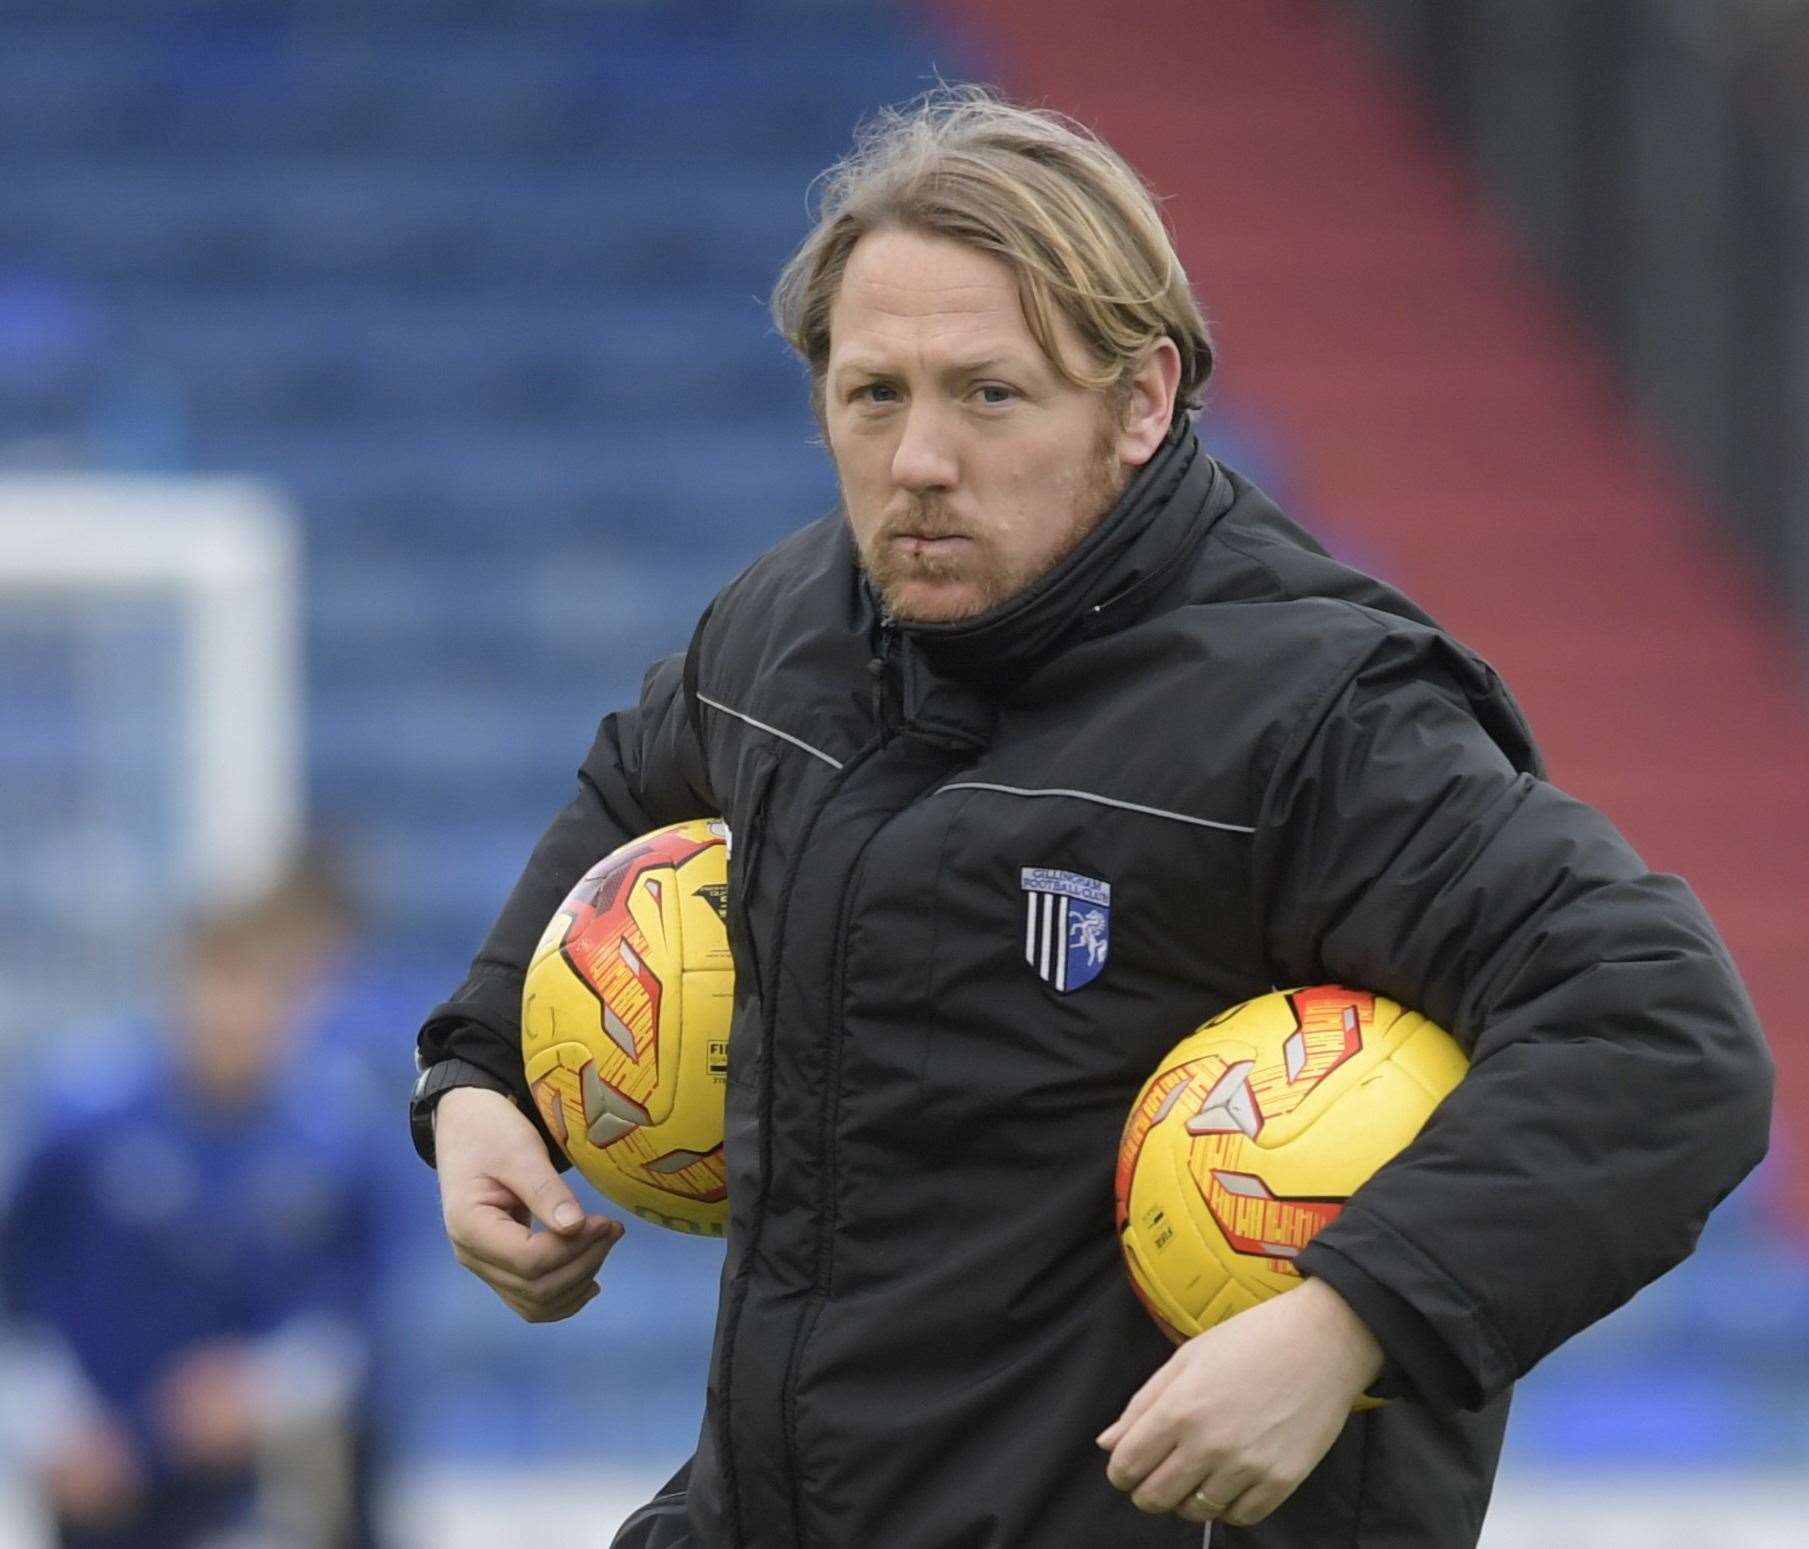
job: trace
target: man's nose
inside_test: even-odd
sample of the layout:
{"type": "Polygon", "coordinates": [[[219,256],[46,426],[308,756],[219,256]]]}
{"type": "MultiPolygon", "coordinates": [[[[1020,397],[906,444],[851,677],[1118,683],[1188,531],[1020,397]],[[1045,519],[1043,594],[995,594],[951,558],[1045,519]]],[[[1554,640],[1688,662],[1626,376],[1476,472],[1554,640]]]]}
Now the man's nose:
{"type": "Polygon", "coordinates": [[[893,459],[893,479],[899,487],[916,492],[951,489],[957,482],[958,468],[953,448],[940,414],[933,406],[913,404],[907,415],[893,459]]]}

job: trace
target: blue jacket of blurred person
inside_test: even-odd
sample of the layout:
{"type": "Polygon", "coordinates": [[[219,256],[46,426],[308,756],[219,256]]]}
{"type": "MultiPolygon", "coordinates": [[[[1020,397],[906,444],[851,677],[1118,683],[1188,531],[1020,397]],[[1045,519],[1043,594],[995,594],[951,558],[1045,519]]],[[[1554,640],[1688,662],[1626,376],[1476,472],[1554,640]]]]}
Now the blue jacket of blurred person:
{"type": "Polygon", "coordinates": [[[121,1059],[52,1073],[41,1134],[24,1158],[0,1223],[0,1265],[9,1316],[7,1397],[0,1404],[65,1549],[195,1549],[251,1533],[259,1545],[351,1546],[369,1544],[363,1414],[376,1261],[373,1193],[356,1105],[339,1105],[302,1067],[301,1033],[340,921],[328,893],[298,876],[244,906],[200,919],[185,934],[170,1015],[121,1059]]]}

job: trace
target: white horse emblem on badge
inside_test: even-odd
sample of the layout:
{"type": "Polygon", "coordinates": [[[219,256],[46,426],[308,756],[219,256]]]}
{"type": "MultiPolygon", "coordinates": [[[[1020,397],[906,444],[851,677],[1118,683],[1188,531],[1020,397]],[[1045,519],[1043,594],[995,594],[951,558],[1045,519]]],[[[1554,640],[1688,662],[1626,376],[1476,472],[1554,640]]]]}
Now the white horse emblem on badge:
{"type": "Polygon", "coordinates": [[[1110,884],[1069,871],[1026,867],[1021,871],[1021,884],[1026,893],[1025,956],[1034,971],[1060,993],[1068,993],[1092,981],[1105,966],[1109,950],[1110,884]]]}

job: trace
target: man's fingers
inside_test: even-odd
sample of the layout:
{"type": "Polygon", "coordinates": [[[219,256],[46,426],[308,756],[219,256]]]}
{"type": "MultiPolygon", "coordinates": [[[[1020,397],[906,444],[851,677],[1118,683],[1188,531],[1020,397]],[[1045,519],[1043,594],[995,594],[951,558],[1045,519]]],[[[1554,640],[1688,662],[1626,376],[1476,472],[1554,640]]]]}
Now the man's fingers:
{"type": "MultiPolygon", "coordinates": [[[[1205,1462],[1184,1440],[1148,1471],[1132,1493],[1132,1502],[1142,1511],[1154,1513],[1171,1512],[1182,1506],[1192,1492],[1210,1474],[1205,1462]]],[[[1229,1497],[1207,1484],[1206,1495],[1222,1506],[1229,1497]]]]}
{"type": "Polygon", "coordinates": [[[534,1231],[531,1211],[499,1182],[493,1180],[485,1187],[449,1203],[446,1213],[446,1228],[454,1243],[476,1258],[531,1279],[566,1262],[589,1247],[605,1229],[620,1229],[612,1218],[598,1214],[582,1218],[577,1229],[570,1232],[534,1231]]]}
{"type": "Polygon", "coordinates": [[[595,1240],[587,1243],[577,1255],[568,1262],[548,1271],[529,1284],[528,1293],[543,1301],[555,1301],[593,1282],[604,1260],[622,1234],[621,1228],[612,1222],[595,1240]]]}
{"type": "Polygon", "coordinates": [[[1130,1427],[1147,1411],[1174,1378],[1177,1370],[1176,1360],[1171,1356],[1131,1397],[1120,1416],[1096,1438],[1097,1445],[1112,1451],[1130,1427]]]}
{"type": "Polygon", "coordinates": [[[1107,1466],[1108,1479],[1116,1488],[1128,1492],[1135,1491],[1175,1448],[1177,1438],[1174,1426],[1161,1410],[1147,1410],[1128,1425],[1113,1447],[1107,1466]]]}
{"type": "Polygon", "coordinates": [[[1241,1496],[1228,1506],[1221,1519],[1229,1525],[1241,1527],[1251,1526],[1261,1522],[1287,1501],[1298,1487],[1298,1483],[1285,1487],[1270,1483],[1256,1485],[1244,1491],[1241,1496]]]}
{"type": "Polygon", "coordinates": [[[1166,1436],[1158,1438],[1151,1432],[1134,1432],[1130,1437],[1118,1444],[1107,1464],[1108,1480],[1118,1489],[1129,1494],[1139,1491],[1150,1474],[1162,1464],[1173,1445],[1166,1436]]]}
{"type": "Polygon", "coordinates": [[[533,1232],[493,1206],[473,1206],[460,1221],[453,1241],[460,1261],[499,1288],[518,1294],[534,1294],[550,1282],[565,1290],[574,1278],[589,1278],[622,1234],[621,1225],[604,1216],[591,1217],[578,1233],[566,1237],[553,1232],[533,1232]]]}
{"type": "Polygon", "coordinates": [[[1188,1521],[1205,1522],[1227,1515],[1233,1503],[1246,1496],[1258,1477],[1249,1468],[1227,1463],[1183,1442],[1146,1476],[1133,1495],[1133,1501],[1142,1510],[1154,1512],[1177,1512],[1188,1521]],[[1199,1492],[1212,1509],[1201,1503],[1195,1492],[1199,1492]]]}
{"type": "Polygon", "coordinates": [[[525,1321],[532,1323],[547,1323],[559,1321],[572,1317],[599,1294],[600,1288],[593,1282],[585,1282],[562,1297],[552,1302],[538,1302],[498,1292],[502,1300],[525,1321]]]}
{"type": "MultiPolygon", "coordinates": [[[[511,1200],[526,1208],[534,1219],[555,1233],[568,1237],[581,1229],[586,1216],[575,1195],[552,1165],[540,1141],[524,1120],[521,1132],[511,1135],[509,1144],[498,1149],[489,1160],[488,1181],[511,1200]]],[[[485,1182],[481,1171],[476,1181],[485,1182]]]]}
{"type": "Polygon", "coordinates": [[[533,1214],[534,1218],[556,1233],[569,1236],[577,1232],[584,1223],[585,1213],[571,1190],[545,1160],[543,1155],[535,1155],[525,1176],[514,1179],[505,1176],[499,1180],[512,1189],[533,1214]]]}

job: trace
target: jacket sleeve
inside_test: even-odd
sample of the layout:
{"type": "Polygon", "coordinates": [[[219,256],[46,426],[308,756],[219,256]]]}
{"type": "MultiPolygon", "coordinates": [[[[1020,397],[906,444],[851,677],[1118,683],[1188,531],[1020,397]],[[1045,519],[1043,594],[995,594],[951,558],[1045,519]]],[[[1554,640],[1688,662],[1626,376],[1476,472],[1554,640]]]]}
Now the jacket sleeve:
{"type": "MultiPolygon", "coordinates": [[[[510,1085],[524,1111],[535,1117],[522,1072],[519,1023],[523,978],[531,953],[552,914],[578,879],[600,859],[629,839],[670,823],[717,814],[686,689],[686,653],[660,660],[648,673],[638,707],[606,716],[577,776],[577,793],[541,837],[457,992],[430,1013],[417,1038],[418,1061],[424,1066],[452,1056],[468,1060],[510,1085]]],[[[563,1165],[562,1153],[548,1139],[551,1152],[563,1165]]]]}
{"type": "Polygon", "coordinates": [[[1767,1147],[1773,1069],[1753,1010],[1727,953],[1697,900],[1680,878],[1652,873],[1603,815],[1513,764],[1480,723],[1469,673],[1480,665],[1434,633],[1381,631],[1278,746],[1254,851],[1261,924],[1277,983],[1346,982],[1420,1009],[1466,1048],[1471,1068],[1411,1145],[1363,1186],[1298,1259],[1302,1273],[1323,1276],[1364,1315],[1406,1379],[1399,1389],[1439,1407],[1479,1407],[1564,1341],[1690,1254],[1707,1214],[1759,1160],[1767,1147]]]}

